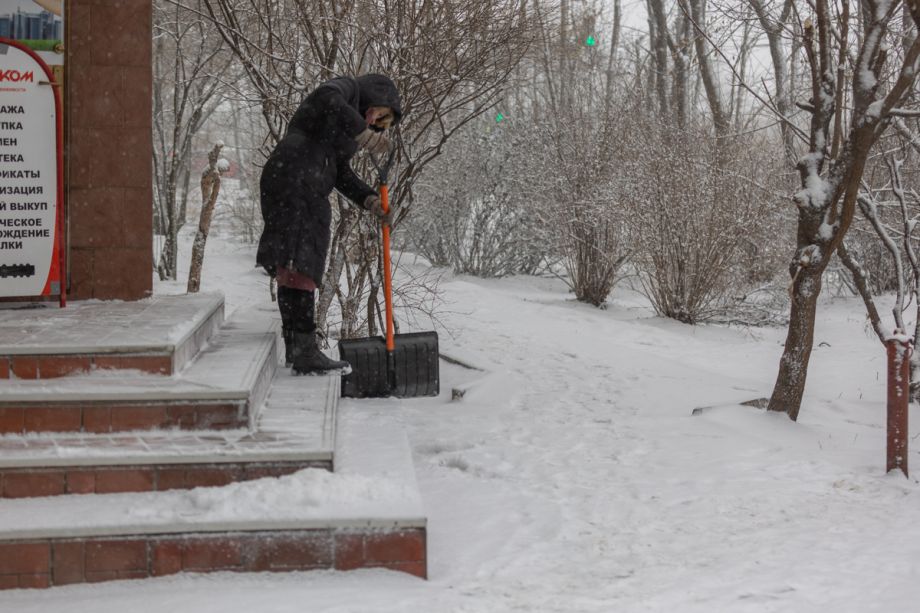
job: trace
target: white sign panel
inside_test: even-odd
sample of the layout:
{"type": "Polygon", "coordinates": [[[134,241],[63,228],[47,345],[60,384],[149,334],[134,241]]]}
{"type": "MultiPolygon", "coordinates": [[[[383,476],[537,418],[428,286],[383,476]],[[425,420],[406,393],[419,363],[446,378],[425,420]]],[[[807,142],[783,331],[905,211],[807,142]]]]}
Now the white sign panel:
{"type": "Polygon", "coordinates": [[[0,296],[36,296],[57,293],[48,281],[58,281],[60,274],[55,246],[58,199],[58,185],[57,120],[54,90],[41,64],[24,50],[0,42],[0,296]]]}

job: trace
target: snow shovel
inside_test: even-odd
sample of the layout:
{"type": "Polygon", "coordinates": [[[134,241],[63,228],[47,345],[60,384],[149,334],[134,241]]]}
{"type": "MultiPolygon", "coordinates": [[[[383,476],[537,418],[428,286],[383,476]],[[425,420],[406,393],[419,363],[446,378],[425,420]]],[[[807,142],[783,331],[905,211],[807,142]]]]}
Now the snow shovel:
{"type": "MultiPolygon", "coordinates": [[[[352,372],[342,378],[341,396],[358,398],[395,396],[401,398],[439,395],[439,358],[438,337],[436,332],[394,334],[391,261],[390,254],[390,224],[384,223],[382,227],[386,337],[374,337],[342,340],[338,343],[340,359],[350,362],[352,372]]],[[[383,166],[378,165],[376,158],[370,156],[379,175],[379,194],[383,211],[388,214],[389,207],[387,179],[395,154],[394,147],[383,166]]]]}

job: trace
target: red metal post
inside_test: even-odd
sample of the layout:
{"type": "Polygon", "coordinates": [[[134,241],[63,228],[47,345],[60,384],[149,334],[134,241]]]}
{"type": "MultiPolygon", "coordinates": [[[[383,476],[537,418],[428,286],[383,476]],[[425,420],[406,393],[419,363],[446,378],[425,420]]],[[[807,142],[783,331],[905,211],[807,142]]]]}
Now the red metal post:
{"type": "Polygon", "coordinates": [[[888,368],[887,411],[887,472],[898,468],[908,477],[908,418],[911,344],[907,338],[895,336],[887,340],[888,368]]]}

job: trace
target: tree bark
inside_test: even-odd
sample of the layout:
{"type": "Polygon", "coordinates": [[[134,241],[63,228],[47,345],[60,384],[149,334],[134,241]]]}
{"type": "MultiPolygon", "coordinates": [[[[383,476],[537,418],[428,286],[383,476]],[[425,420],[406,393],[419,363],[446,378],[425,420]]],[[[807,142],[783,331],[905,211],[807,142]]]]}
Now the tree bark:
{"type": "Polygon", "coordinates": [[[705,6],[703,0],[688,0],[689,8],[697,31],[694,42],[696,50],[700,73],[716,131],[717,137],[724,137],[730,132],[730,121],[724,110],[717,78],[711,65],[706,46],[708,40],[705,34],[706,23],[705,6]]]}
{"type": "Polygon", "coordinates": [[[671,108],[667,90],[668,59],[667,46],[668,27],[666,14],[661,0],[648,0],[649,14],[653,17],[649,20],[650,30],[650,41],[653,49],[654,79],[658,100],[659,112],[661,116],[666,116],[671,108]]]}
{"type": "Polygon", "coordinates": [[[202,206],[197,234],[194,241],[187,289],[187,293],[196,293],[200,290],[201,274],[206,244],[215,206],[220,189],[221,179],[221,170],[219,154],[223,144],[216,144],[208,155],[209,164],[203,173],[201,178],[202,206]]]}
{"type": "Polygon", "coordinates": [[[792,284],[790,320],[783,353],[780,362],[776,383],[767,410],[785,412],[793,421],[797,420],[804,392],[808,367],[814,339],[814,331],[817,303],[821,288],[821,276],[823,271],[811,270],[803,267],[792,284]]]}

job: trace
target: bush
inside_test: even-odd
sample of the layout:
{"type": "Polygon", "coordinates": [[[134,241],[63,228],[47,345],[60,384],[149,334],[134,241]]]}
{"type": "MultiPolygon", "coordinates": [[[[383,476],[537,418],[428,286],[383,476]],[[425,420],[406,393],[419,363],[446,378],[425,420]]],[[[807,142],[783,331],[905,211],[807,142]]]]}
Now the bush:
{"type": "Polygon", "coordinates": [[[532,206],[520,185],[523,161],[515,153],[516,132],[482,122],[473,123],[432,166],[414,189],[413,215],[407,219],[406,233],[408,246],[427,258],[435,265],[449,267],[456,273],[485,277],[499,277],[517,274],[535,274],[545,262],[546,253],[532,206]]]}
{"type": "Polygon", "coordinates": [[[770,221],[776,216],[771,196],[757,186],[760,179],[771,177],[765,160],[752,157],[750,152],[765,151],[763,143],[744,142],[740,139],[718,142],[706,133],[690,131],[682,133],[652,130],[638,159],[637,173],[644,178],[638,185],[639,197],[632,216],[638,240],[640,277],[643,290],[658,314],[691,324],[711,319],[730,308],[732,291],[751,282],[752,257],[760,252],[754,246],[778,242],[770,221]]]}

